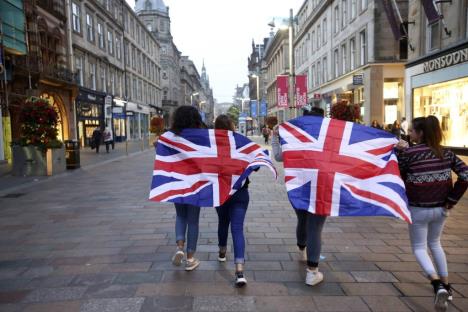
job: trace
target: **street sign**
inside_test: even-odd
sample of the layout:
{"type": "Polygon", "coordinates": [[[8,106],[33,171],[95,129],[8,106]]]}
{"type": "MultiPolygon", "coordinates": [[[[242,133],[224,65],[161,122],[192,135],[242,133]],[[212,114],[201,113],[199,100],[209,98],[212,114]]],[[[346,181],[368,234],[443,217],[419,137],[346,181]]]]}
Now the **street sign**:
{"type": "Polygon", "coordinates": [[[363,85],[363,76],[365,75],[361,74],[357,74],[359,75],[353,75],[353,85],[363,85]]]}

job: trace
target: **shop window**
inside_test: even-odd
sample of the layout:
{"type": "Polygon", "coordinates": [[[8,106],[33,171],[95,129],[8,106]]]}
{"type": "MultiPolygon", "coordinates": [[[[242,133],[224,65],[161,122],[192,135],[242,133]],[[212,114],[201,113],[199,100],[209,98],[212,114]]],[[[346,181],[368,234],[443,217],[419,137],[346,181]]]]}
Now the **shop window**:
{"type": "Polygon", "coordinates": [[[418,117],[432,115],[436,116],[440,121],[444,136],[443,144],[447,146],[458,147],[468,147],[468,77],[461,79],[430,85],[424,87],[413,89],[413,113],[414,117],[418,117]]]}

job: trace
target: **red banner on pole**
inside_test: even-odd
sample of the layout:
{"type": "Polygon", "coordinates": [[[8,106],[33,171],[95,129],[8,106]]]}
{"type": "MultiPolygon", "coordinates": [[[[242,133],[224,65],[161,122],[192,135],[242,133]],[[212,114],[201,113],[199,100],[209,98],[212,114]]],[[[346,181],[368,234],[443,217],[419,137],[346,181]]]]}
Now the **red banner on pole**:
{"type": "Polygon", "coordinates": [[[295,84],[296,94],[295,93],[296,99],[296,107],[299,108],[304,106],[307,105],[307,76],[305,75],[297,75],[295,80],[295,84]]]}
{"type": "Polygon", "coordinates": [[[288,79],[289,77],[285,75],[279,75],[281,76],[277,76],[277,82],[276,80],[277,88],[277,106],[281,108],[288,107],[288,79]]]}

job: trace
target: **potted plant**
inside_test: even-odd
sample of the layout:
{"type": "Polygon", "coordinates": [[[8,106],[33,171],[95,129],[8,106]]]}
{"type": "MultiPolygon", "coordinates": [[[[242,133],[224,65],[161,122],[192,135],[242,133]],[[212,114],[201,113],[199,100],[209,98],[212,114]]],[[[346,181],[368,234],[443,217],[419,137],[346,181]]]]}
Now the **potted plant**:
{"type": "Polygon", "coordinates": [[[22,106],[20,113],[21,131],[20,139],[12,144],[13,154],[13,175],[23,176],[40,175],[51,175],[65,171],[66,167],[65,158],[65,153],[62,142],[57,139],[58,112],[55,109],[46,99],[31,97],[26,100],[22,106]]]}

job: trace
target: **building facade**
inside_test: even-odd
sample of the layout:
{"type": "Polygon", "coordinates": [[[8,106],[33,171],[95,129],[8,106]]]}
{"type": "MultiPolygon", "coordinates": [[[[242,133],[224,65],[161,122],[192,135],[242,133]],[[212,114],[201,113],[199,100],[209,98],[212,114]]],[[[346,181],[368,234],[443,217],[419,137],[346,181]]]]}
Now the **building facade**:
{"type": "Polygon", "coordinates": [[[444,136],[443,144],[454,148],[463,154],[468,154],[468,1],[464,0],[448,2],[442,2],[435,5],[440,17],[435,22],[430,24],[426,15],[421,1],[409,0],[409,15],[408,20],[413,24],[409,24],[409,43],[411,47],[408,52],[408,62],[405,73],[406,88],[405,89],[407,102],[406,109],[406,115],[410,118],[432,115],[436,115],[441,123],[444,136]]]}
{"type": "MultiPolygon", "coordinates": [[[[48,100],[55,108],[59,114],[58,139],[63,141],[76,138],[74,107],[74,98],[77,93],[76,77],[72,70],[68,60],[69,48],[66,29],[67,21],[66,9],[64,0],[35,0],[16,2],[21,5],[22,13],[17,15],[10,15],[9,25],[15,24],[15,19],[20,19],[19,23],[26,26],[21,34],[24,39],[24,48],[21,52],[10,46],[7,39],[4,43],[5,58],[2,62],[7,72],[3,73],[7,83],[2,82],[2,105],[4,109],[3,114],[8,117],[2,119],[6,124],[7,131],[3,155],[10,162],[11,154],[8,141],[19,139],[21,132],[20,111],[25,100],[29,97],[40,97],[48,100]]],[[[5,38],[12,38],[17,35],[12,33],[14,29],[10,27],[5,27],[5,38]]],[[[8,12],[3,6],[12,4],[11,3],[1,3],[3,9],[8,12]]]]}
{"type": "MultiPolygon", "coordinates": [[[[381,124],[388,124],[400,119],[404,112],[404,66],[407,56],[407,46],[405,41],[395,40],[382,1],[364,0],[305,0],[298,13],[294,44],[296,74],[306,75],[308,79],[308,97],[311,102],[322,107],[328,113],[332,104],[342,100],[361,106],[361,116],[364,123],[368,124],[375,119],[381,124]]],[[[397,1],[401,16],[407,16],[407,1],[397,1]]]]}
{"type": "Polygon", "coordinates": [[[160,116],[163,112],[162,101],[161,72],[160,59],[161,47],[154,34],[151,27],[143,22],[140,18],[124,0],[124,7],[123,17],[124,33],[124,42],[123,49],[125,57],[125,67],[126,95],[127,101],[126,105],[127,127],[127,134],[130,139],[144,139],[148,137],[149,133],[149,121],[151,117],[156,115],[160,116]]]}
{"type": "Polygon", "coordinates": [[[289,75],[290,72],[289,67],[289,37],[287,29],[279,29],[270,39],[265,49],[265,53],[263,59],[263,66],[265,73],[265,83],[266,97],[268,105],[268,115],[276,116],[280,123],[288,119],[289,119],[289,108],[278,108],[276,79],[278,75],[289,75]]]}
{"type": "Polygon", "coordinates": [[[201,94],[200,111],[202,112],[202,116],[204,116],[205,122],[209,127],[214,125],[215,116],[214,101],[213,90],[211,87],[208,74],[203,60],[201,78],[200,76],[201,88],[201,94]]]}
{"type": "Polygon", "coordinates": [[[162,100],[162,107],[166,126],[170,121],[170,117],[176,108],[185,103],[183,100],[185,95],[181,85],[181,73],[180,69],[181,55],[174,42],[171,32],[171,22],[169,12],[169,8],[164,4],[163,0],[135,0],[135,10],[138,16],[148,30],[150,30],[156,38],[161,47],[160,54],[161,76],[162,100]]]}

